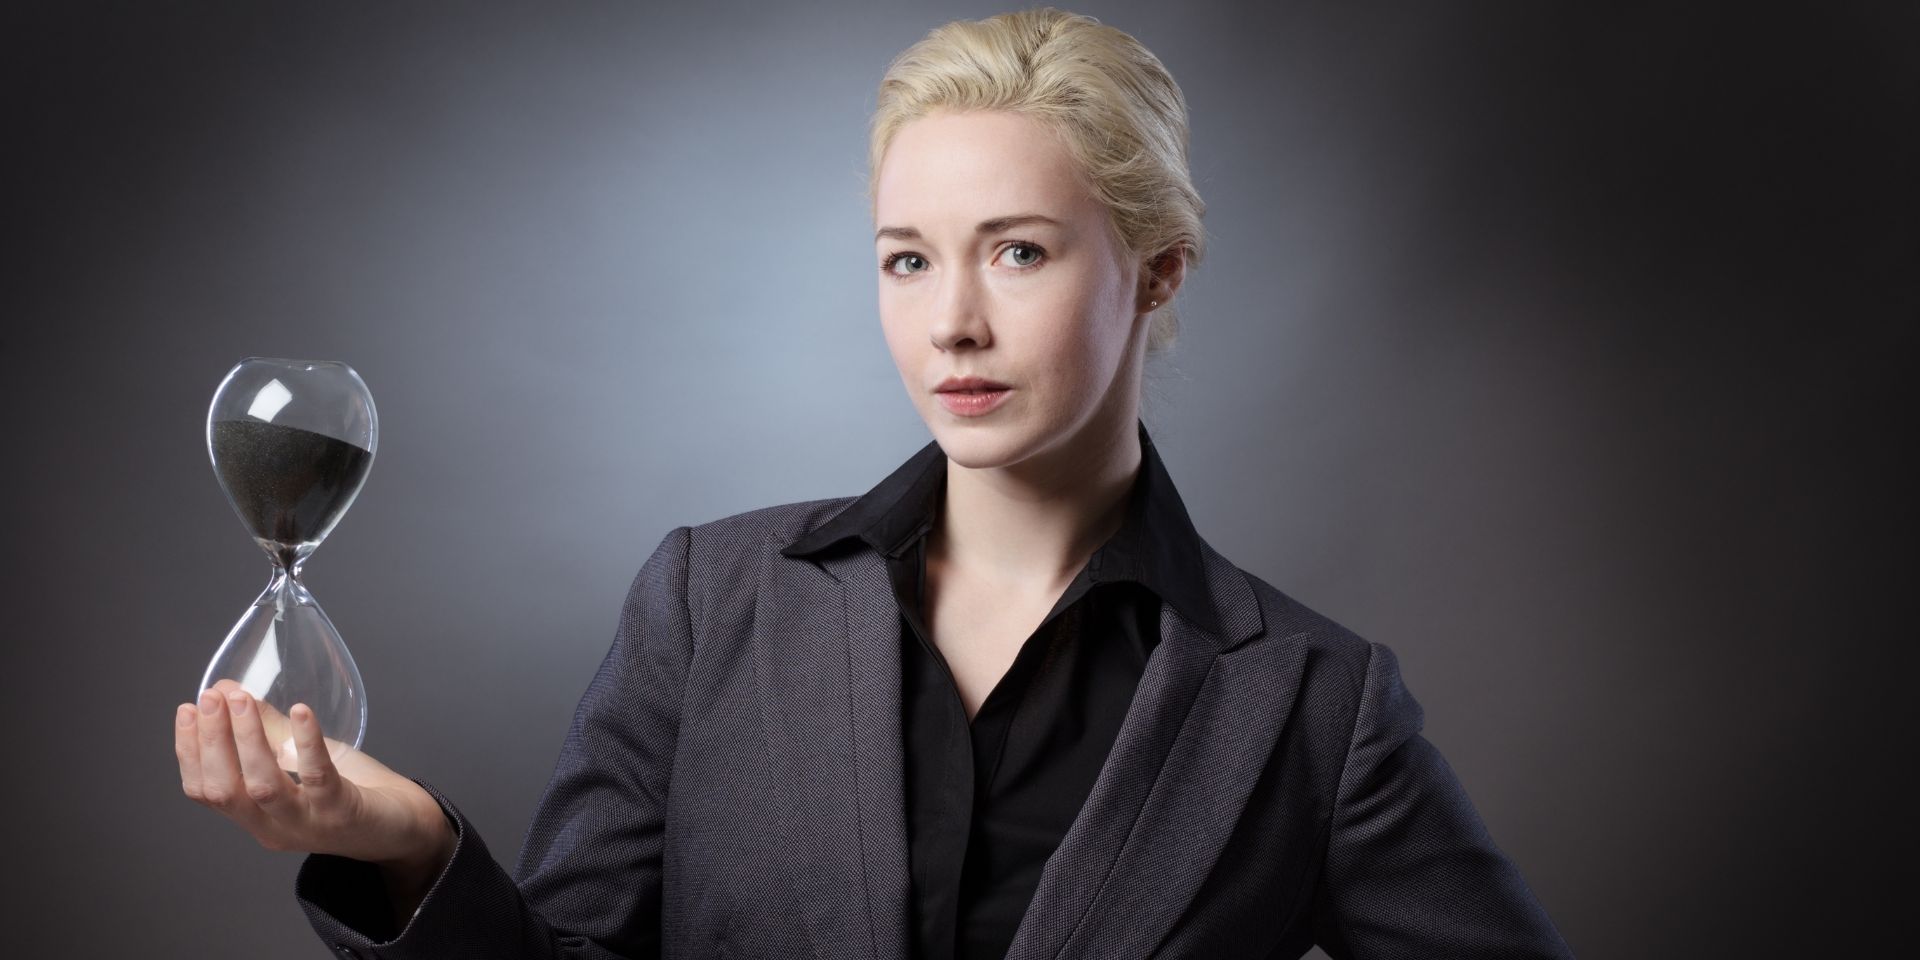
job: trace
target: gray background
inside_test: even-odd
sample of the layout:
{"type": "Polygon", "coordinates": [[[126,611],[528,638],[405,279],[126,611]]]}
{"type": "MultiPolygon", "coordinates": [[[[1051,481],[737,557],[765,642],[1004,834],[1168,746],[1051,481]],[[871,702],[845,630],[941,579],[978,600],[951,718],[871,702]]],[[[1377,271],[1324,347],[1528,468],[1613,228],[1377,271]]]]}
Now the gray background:
{"type": "MultiPolygon", "coordinates": [[[[862,492],[927,440],[880,338],[862,174],[866,115],[886,60],[939,22],[1003,10],[990,4],[842,3],[813,6],[146,5],[12,4],[4,15],[6,126],[7,585],[9,949],[15,956],[326,957],[290,895],[299,855],[271,852],[181,795],[166,723],[268,571],[215,485],[202,440],[208,397],[245,354],[345,359],[372,385],[384,433],[368,486],[307,572],[368,678],[371,753],[448,790],[503,858],[512,856],[634,572],[668,529],[774,503],[862,492]]],[[[1177,355],[1153,366],[1147,418],[1201,532],[1233,561],[1398,653],[1436,742],[1582,957],[1805,956],[1876,944],[1914,901],[1909,739],[1912,655],[1893,619],[1912,570],[1907,376],[1916,312],[1915,16],[1671,5],[1084,3],[1077,8],[1136,35],[1168,64],[1192,103],[1193,167],[1214,248],[1182,293],[1187,325],[1177,355]]]]}

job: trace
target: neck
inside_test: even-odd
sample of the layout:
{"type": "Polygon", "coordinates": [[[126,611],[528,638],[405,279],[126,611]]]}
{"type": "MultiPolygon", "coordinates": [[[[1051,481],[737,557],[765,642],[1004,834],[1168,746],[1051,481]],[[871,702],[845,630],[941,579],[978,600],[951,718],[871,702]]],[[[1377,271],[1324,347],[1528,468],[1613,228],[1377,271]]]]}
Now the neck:
{"type": "Polygon", "coordinates": [[[942,512],[930,540],[930,561],[947,571],[960,570],[968,580],[1003,584],[1010,590],[1044,589],[1057,593],[1083,567],[1089,556],[1118,530],[1124,519],[1127,498],[1142,463],[1135,410],[1126,408],[1090,422],[1066,443],[1002,467],[968,469],[950,461],[942,512]]]}

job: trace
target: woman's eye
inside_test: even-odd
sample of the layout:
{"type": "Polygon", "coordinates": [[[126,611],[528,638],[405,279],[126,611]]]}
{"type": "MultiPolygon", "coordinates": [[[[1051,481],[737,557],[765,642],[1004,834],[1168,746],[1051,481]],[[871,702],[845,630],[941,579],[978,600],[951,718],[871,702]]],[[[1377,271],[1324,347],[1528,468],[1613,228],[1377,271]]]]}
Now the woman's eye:
{"type": "MultiPolygon", "coordinates": [[[[897,276],[905,276],[924,269],[926,265],[925,259],[917,254],[909,252],[898,252],[885,257],[880,266],[881,272],[897,276]],[[895,270],[896,265],[904,262],[915,268],[907,271],[895,270]]],[[[1017,251],[1011,261],[1019,269],[1028,269],[1044,255],[1044,251],[1035,245],[1024,243],[1014,243],[1003,249],[1003,253],[1007,251],[1017,251]]]]}
{"type": "Polygon", "coordinates": [[[917,261],[924,265],[924,260],[919,255],[910,253],[895,253],[885,258],[881,266],[882,272],[900,274],[893,269],[896,263],[903,261],[917,261]]]}
{"type": "Polygon", "coordinates": [[[1022,267],[1029,266],[1039,258],[1041,252],[1038,248],[1029,244],[1017,243],[1005,248],[1009,251],[1028,251],[1029,259],[1022,261],[1016,256],[1013,262],[1022,267]]]}

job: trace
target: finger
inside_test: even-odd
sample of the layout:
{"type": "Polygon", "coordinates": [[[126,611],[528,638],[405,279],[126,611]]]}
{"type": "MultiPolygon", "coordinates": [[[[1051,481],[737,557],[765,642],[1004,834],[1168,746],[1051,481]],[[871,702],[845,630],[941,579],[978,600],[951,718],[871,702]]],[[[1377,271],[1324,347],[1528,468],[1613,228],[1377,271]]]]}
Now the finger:
{"type": "MultiPolygon", "coordinates": [[[[294,770],[293,753],[290,742],[291,728],[283,715],[266,701],[256,697],[252,701],[253,708],[258,710],[267,735],[268,743],[277,747],[285,743],[287,759],[282,764],[283,769],[294,770]]],[[[230,697],[235,691],[244,690],[240,682],[230,678],[224,678],[215,682],[212,687],[224,697],[230,697]]]]}
{"type": "Polygon", "coordinates": [[[249,823],[261,815],[245,791],[225,699],[218,691],[210,688],[201,694],[198,741],[202,774],[202,802],[239,821],[249,823]]]}
{"type": "Polygon", "coordinates": [[[262,722],[259,702],[244,690],[236,690],[228,695],[227,701],[246,793],[257,806],[271,817],[281,817],[287,814],[295,793],[295,784],[281,768],[275,757],[262,722]]]}
{"type": "Polygon", "coordinates": [[[197,802],[201,801],[201,776],[198,734],[198,709],[194,704],[182,703],[176,709],[176,720],[174,727],[176,755],[180,770],[183,793],[197,802]]]}
{"type": "Polygon", "coordinates": [[[309,706],[301,702],[289,709],[293,728],[293,738],[296,745],[298,770],[303,791],[309,792],[311,801],[317,804],[325,804],[336,799],[341,791],[341,779],[330,755],[317,718],[309,706]]]}
{"type": "Polygon", "coordinates": [[[285,747],[285,759],[281,761],[282,768],[289,771],[297,769],[294,750],[291,743],[292,727],[286,716],[266,700],[255,698],[253,705],[258,714],[266,736],[266,741],[278,754],[281,748],[285,747]]]}

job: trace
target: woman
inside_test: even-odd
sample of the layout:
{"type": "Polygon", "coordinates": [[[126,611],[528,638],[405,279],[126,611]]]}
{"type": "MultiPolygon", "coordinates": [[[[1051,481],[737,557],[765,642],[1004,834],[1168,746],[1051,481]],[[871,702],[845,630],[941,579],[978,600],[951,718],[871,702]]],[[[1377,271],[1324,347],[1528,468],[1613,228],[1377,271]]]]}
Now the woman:
{"type": "Polygon", "coordinates": [[[890,65],[872,126],[870,182],[882,327],[903,383],[935,439],[864,496],[784,504],[670,531],[636,577],[611,648],[584,695],[511,877],[447,796],[321,737],[304,705],[279,718],[235,688],[180,707],[176,738],[185,793],[238,821],[270,849],[309,851],[295,889],[317,932],[344,957],[1297,957],[1316,942],[1338,957],[1569,956],[1567,949],[1430,744],[1388,649],[1358,638],[1223,559],[1193,529],[1138,413],[1143,360],[1173,341],[1172,299],[1203,251],[1202,206],[1188,179],[1184,98],[1158,60],[1128,36],[1091,19],[1044,8],[940,27],[890,65]],[[266,731],[290,726],[300,783],[282,773],[266,731]]]}

